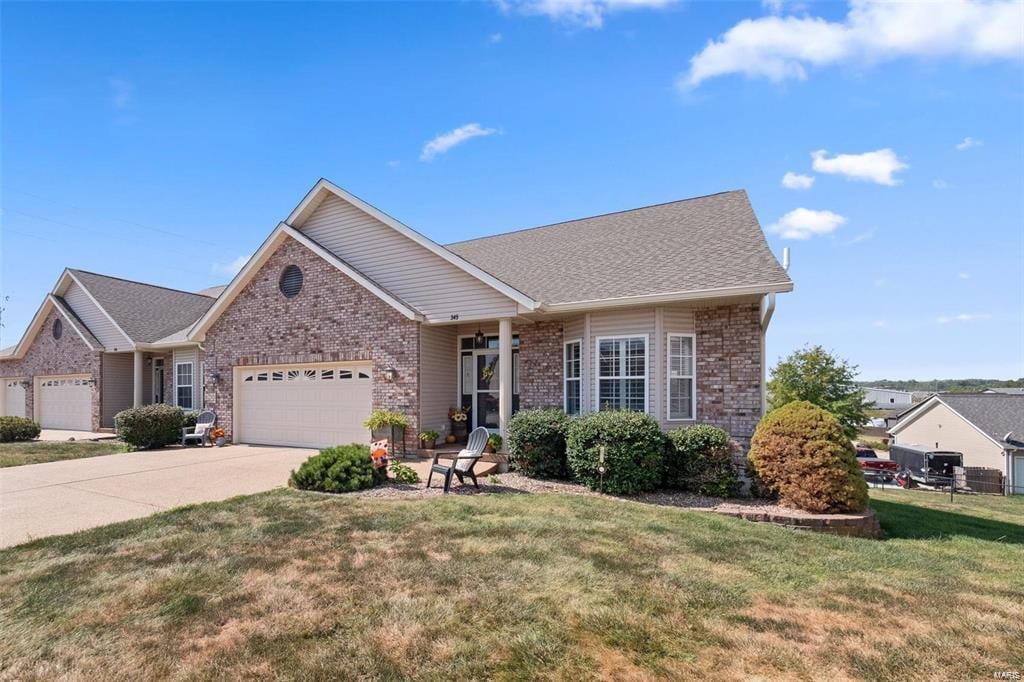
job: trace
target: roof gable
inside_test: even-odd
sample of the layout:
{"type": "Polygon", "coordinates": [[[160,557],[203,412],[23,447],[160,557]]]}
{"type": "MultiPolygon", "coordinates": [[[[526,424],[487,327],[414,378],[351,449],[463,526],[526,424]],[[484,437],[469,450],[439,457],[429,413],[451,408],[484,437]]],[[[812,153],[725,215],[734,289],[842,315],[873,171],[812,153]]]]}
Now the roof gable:
{"type": "Polygon", "coordinates": [[[936,394],[920,405],[921,409],[906,412],[897,424],[890,429],[890,433],[896,434],[938,404],[944,405],[977,430],[1001,447],[1019,447],[1024,438],[1024,395],[990,394],[936,394]],[[1003,440],[1007,435],[1013,433],[1009,441],[1003,440]]]}
{"type": "Polygon", "coordinates": [[[792,290],[792,281],[772,254],[745,192],[738,190],[501,234],[447,245],[448,249],[534,298],[550,305],[594,302],[696,292],[734,294],[792,290]]]}
{"type": "Polygon", "coordinates": [[[103,346],[75,314],[63,299],[53,294],[47,294],[43,302],[37,310],[23,336],[15,346],[6,348],[0,353],[0,360],[10,360],[23,358],[41,330],[50,312],[56,310],[82,341],[92,350],[101,350],[103,346]]]}
{"type": "Polygon", "coordinates": [[[89,293],[92,299],[133,343],[154,343],[178,332],[194,323],[213,305],[215,299],[211,297],[80,270],[69,270],[70,275],[89,293]]]}

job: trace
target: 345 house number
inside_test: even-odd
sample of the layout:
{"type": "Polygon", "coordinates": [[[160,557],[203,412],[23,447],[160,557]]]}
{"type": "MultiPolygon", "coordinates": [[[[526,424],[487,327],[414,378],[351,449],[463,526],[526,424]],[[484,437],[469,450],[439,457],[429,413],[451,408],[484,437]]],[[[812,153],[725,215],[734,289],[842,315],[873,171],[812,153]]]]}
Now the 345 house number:
{"type": "Polygon", "coordinates": [[[455,313],[450,315],[450,321],[455,321],[459,320],[459,314],[455,313]]]}

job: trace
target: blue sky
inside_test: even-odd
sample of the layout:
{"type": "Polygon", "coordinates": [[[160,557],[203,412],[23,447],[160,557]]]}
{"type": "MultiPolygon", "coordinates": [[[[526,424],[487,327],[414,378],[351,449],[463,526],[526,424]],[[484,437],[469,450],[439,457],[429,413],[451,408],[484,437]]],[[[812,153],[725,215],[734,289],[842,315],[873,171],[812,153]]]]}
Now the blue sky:
{"type": "Polygon", "coordinates": [[[229,280],[233,263],[251,253],[321,175],[330,179],[441,243],[502,231],[731,189],[746,188],[775,253],[791,246],[796,292],[781,297],[769,335],[769,362],[807,343],[820,343],[860,366],[862,378],[1024,377],[1024,75],[1020,4],[958,2],[924,9],[914,5],[672,2],[668,0],[512,0],[500,3],[318,4],[3,3],[2,7],[2,294],[8,297],[0,345],[14,344],[65,265],[191,290],[229,280]]]}

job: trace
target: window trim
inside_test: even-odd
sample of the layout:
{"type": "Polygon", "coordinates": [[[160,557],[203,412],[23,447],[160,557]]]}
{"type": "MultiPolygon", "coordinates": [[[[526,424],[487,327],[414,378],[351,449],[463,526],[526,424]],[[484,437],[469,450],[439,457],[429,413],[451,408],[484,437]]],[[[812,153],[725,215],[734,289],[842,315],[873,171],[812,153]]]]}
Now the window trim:
{"type": "Polygon", "coordinates": [[[175,406],[181,407],[179,397],[179,389],[183,387],[189,387],[191,394],[191,405],[185,409],[191,410],[195,409],[195,362],[191,360],[184,360],[175,363],[175,370],[174,379],[175,393],[174,398],[175,402],[175,406]],[[191,384],[183,384],[179,383],[179,368],[185,365],[190,365],[190,370],[191,384]]]}
{"type": "Polygon", "coordinates": [[[665,420],[669,422],[696,422],[697,404],[697,354],[696,335],[692,333],[686,333],[668,332],[666,336],[665,392],[666,397],[665,410],[665,420]],[[691,339],[692,359],[692,373],[688,376],[675,378],[691,378],[691,393],[692,416],[683,418],[672,418],[671,413],[671,361],[672,356],[671,343],[673,337],[687,338],[691,339]]]}
{"type": "Polygon", "coordinates": [[[583,338],[577,338],[569,340],[563,342],[563,410],[566,414],[570,414],[568,410],[568,381],[575,381],[579,386],[579,410],[576,414],[583,414],[584,402],[583,398],[584,394],[582,381],[584,365],[583,354],[583,338]],[[579,346],[579,376],[570,378],[567,374],[568,368],[568,364],[566,353],[568,346],[575,344],[579,346]]]}
{"type": "MultiPolygon", "coordinates": [[[[600,381],[604,378],[600,374],[600,345],[602,341],[616,340],[620,341],[629,339],[640,338],[644,339],[645,357],[644,392],[644,414],[650,414],[651,349],[649,333],[624,333],[594,337],[592,352],[593,388],[593,412],[600,412],[600,381]]],[[[639,376],[625,378],[639,379],[639,376]]]]}

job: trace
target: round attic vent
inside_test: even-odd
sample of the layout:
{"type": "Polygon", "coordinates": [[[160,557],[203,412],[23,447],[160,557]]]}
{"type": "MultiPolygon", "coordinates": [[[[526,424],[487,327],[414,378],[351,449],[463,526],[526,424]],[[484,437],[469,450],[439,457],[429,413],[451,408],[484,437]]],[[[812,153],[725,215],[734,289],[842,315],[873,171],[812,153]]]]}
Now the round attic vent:
{"type": "Polygon", "coordinates": [[[56,319],[53,323],[52,328],[52,332],[53,338],[58,340],[62,337],[63,329],[63,324],[60,319],[56,319]]]}
{"type": "Polygon", "coordinates": [[[303,274],[300,268],[293,264],[288,266],[282,271],[279,282],[279,289],[286,298],[293,298],[299,294],[303,285],[303,274]]]}

